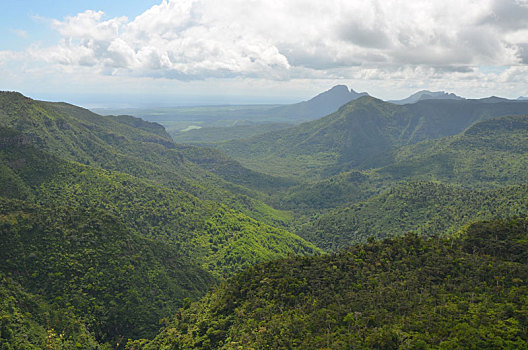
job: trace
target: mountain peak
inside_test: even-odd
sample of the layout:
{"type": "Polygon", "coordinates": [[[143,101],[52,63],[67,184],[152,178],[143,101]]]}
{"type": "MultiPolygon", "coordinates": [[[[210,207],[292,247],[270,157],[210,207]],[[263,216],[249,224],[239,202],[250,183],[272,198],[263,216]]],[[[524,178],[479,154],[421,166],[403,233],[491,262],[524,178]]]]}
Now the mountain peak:
{"type": "Polygon", "coordinates": [[[348,87],[345,85],[335,85],[330,89],[326,92],[335,91],[344,91],[348,92],[350,91],[348,87]]]}
{"type": "Polygon", "coordinates": [[[280,115],[287,116],[293,120],[310,120],[323,117],[336,111],[342,106],[362,96],[368,96],[367,92],[358,93],[354,90],[350,90],[346,85],[337,85],[330,88],[330,89],[319,94],[309,100],[290,105],[282,106],[271,110],[275,116],[280,115]]]}
{"type": "Polygon", "coordinates": [[[332,100],[332,98],[341,100],[347,102],[351,101],[360,97],[368,95],[368,93],[364,92],[359,93],[353,90],[354,89],[350,89],[345,85],[335,85],[330,89],[326,91],[319,94],[306,102],[315,101],[328,98],[332,100]]]}

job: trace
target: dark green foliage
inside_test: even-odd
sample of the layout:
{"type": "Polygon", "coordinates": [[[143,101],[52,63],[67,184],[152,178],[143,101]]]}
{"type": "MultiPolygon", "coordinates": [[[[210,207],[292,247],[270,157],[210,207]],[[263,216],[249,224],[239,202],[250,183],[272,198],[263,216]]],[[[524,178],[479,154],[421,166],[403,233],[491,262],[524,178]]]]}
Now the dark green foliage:
{"type": "Polygon", "coordinates": [[[364,245],[357,245],[335,254],[318,257],[299,257],[275,261],[249,269],[220,285],[212,294],[180,311],[168,327],[153,341],[142,347],[146,349],[417,349],[528,349],[528,296],[527,235],[528,220],[515,221],[483,223],[470,226],[459,238],[450,240],[437,238],[425,239],[413,234],[402,237],[364,245]]]}
{"type": "Polygon", "coordinates": [[[385,154],[385,159],[391,159],[392,164],[368,171],[350,171],[313,183],[307,183],[287,189],[285,194],[279,194],[280,202],[275,206],[285,209],[295,210],[303,213],[338,207],[347,204],[364,200],[393,186],[411,181],[436,181],[476,189],[492,189],[510,185],[520,185],[528,183],[528,160],[527,156],[528,134],[528,116],[506,116],[477,123],[459,135],[421,142],[411,146],[402,147],[385,154]]]}
{"type": "Polygon", "coordinates": [[[449,235],[457,231],[466,224],[478,220],[528,214],[528,186],[515,186],[485,191],[470,190],[431,182],[414,182],[391,188],[380,195],[372,197],[365,201],[324,213],[296,231],[297,234],[324,249],[330,251],[359,242],[364,242],[371,237],[380,238],[402,235],[409,231],[422,235],[449,235]]]}
{"type": "Polygon", "coordinates": [[[511,185],[528,183],[528,160],[527,156],[528,132],[528,116],[506,116],[478,123],[459,135],[436,140],[428,141],[393,151],[395,163],[375,171],[386,180],[416,179],[437,180],[449,183],[455,183],[471,187],[484,187],[490,188],[511,185]]]}
{"type": "MultiPolygon", "coordinates": [[[[60,310],[70,310],[83,320],[91,333],[101,340],[108,341],[120,336],[137,338],[154,335],[158,328],[158,321],[180,307],[185,297],[197,298],[215,279],[207,272],[193,264],[173,245],[145,238],[125,226],[115,217],[97,209],[56,207],[46,208],[21,202],[0,199],[1,271],[22,285],[28,291],[42,296],[60,310]]],[[[35,317],[44,317],[36,311],[35,317]]]]}
{"type": "Polygon", "coordinates": [[[305,183],[288,189],[285,193],[278,194],[277,205],[280,209],[284,209],[297,211],[312,210],[321,210],[336,207],[346,203],[356,202],[364,200],[377,193],[380,190],[375,186],[378,185],[371,174],[358,171],[344,172],[336,176],[313,183],[305,183]]]}
{"type": "MultiPolygon", "coordinates": [[[[180,150],[185,158],[207,170],[219,176],[225,180],[245,187],[265,192],[270,193],[285,189],[297,183],[296,181],[287,178],[270,176],[247,169],[242,166],[236,161],[217,150],[210,148],[191,146],[180,146],[180,150]]],[[[259,194],[253,194],[255,197],[259,194]]]]}
{"type": "Polygon", "coordinates": [[[0,348],[12,350],[43,349],[107,349],[97,343],[93,336],[88,331],[80,318],[74,315],[71,309],[60,309],[47,303],[40,297],[28,293],[10,277],[6,277],[5,273],[0,273],[0,348]]]}
{"type": "Polygon", "coordinates": [[[0,93],[0,278],[0,339],[4,348],[96,348],[98,341],[112,348],[130,338],[129,347],[151,349],[176,348],[223,349],[256,348],[417,348],[527,348],[527,224],[525,220],[471,224],[474,220],[521,215],[528,213],[527,116],[492,117],[507,113],[527,112],[528,104],[500,101],[427,101],[400,107],[368,97],[359,99],[326,118],[253,138],[249,143],[240,140],[220,145],[249,165],[280,177],[258,173],[213,149],[175,145],[161,126],[128,116],[104,117],[68,104],[33,101],[17,93],[0,93]],[[370,241],[324,257],[294,258],[293,254],[319,255],[318,247],[283,229],[293,222],[293,214],[282,209],[292,210],[298,223],[311,218],[297,233],[329,251],[358,242],[370,241]],[[211,284],[239,272],[198,303],[190,303],[203,295],[211,284]],[[160,327],[160,319],[167,327],[155,340],[149,342],[160,327]],[[371,240],[388,236],[404,236],[374,244],[371,240]],[[310,178],[310,183],[290,179],[296,177],[310,178]]]}
{"type": "Polygon", "coordinates": [[[15,158],[20,165],[12,170],[13,174],[31,194],[35,201],[43,205],[58,205],[70,208],[97,208],[113,214],[128,226],[144,236],[174,243],[179,249],[180,253],[199,262],[206,269],[219,276],[239,270],[253,263],[283,256],[293,253],[317,253],[318,249],[313,245],[286,231],[258,222],[219,203],[210,201],[203,201],[187,193],[160,186],[154,183],[145,182],[128,175],[108,171],[59,160],[35,149],[33,146],[28,145],[11,150],[0,151],[0,159],[9,165],[15,158]]]}

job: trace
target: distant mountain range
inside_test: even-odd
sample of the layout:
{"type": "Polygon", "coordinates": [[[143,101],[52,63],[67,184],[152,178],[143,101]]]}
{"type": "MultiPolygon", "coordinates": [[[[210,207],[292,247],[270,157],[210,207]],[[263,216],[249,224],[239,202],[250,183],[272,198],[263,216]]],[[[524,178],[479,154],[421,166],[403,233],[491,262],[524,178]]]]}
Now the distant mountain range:
{"type": "Polygon", "coordinates": [[[462,100],[463,98],[452,93],[448,93],[443,91],[437,91],[433,92],[428,90],[424,90],[417,92],[406,98],[401,100],[391,100],[387,102],[404,105],[405,104],[415,103],[422,100],[437,99],[441,99],[462,100]]]}

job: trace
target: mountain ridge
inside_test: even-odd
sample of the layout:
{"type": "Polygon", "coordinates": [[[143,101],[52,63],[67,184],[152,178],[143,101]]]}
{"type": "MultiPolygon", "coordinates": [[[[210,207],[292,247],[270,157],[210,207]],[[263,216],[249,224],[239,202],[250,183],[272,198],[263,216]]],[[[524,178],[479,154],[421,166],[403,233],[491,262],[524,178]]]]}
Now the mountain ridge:
{"type": "Polygon", "coordinates": [[[528,103],[517,101],[500,101],[493,103],[476,100],[423,100],[413,104],[396,105],[368,96],[364,96],[341,107],[338,111],[320,119],[303,123],[291,128],[264,134],[245,140],[239,140],[218,144],[214,147],[226,153],[251,169],[273,175],[290,174],[299,177],[312,177],[333,175],[346,170],[378,167],[384,162],[380,157],[390,149],[413,144],[424,140],[453,135],[461,132],[476,122],[508,114],[528,114],[528,103]]]}

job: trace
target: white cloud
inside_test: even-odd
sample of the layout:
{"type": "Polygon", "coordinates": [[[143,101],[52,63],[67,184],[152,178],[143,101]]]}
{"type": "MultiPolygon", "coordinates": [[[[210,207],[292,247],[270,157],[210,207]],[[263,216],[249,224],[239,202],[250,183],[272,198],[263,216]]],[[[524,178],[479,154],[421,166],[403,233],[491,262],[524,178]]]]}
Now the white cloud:
{"type": "MultiPolygon", "coordinates": [[[[519,1],[462,1],[458,0],[428,1],[367,0],[363,1],[337,0],[323,2],[300,0],[225,0],[221,2],[210,0],[165,0],[132,20],[123,17],[104,19],[104,13],[89,10],[76,16],[53,21],[53,25],[64,38],[56,47],[44,49],[39,53],[45,60],[62,64],[92,66],[107,74],[121,74],[188,79],[201,79],[207,77],[251,76],[284,79],[307,75],[319,76],[321,72],[335,75],[340,68],[343,76],[352,67],[375,68],[400,74],[401,66],[452,67],[458,70],[480,65],[517,65],[527,60],[528,39],[523,35],[528,29],[528,23],[522,20],[528,9],[519,1]]],[[[445,73],[450,69],[440,69],[445,73]]]]}
{"type": "Polygon", "coordinates": [[[426,82],[448,84],[457,79],[462,87],[470,83],[475,87],[497,83],[520,84],[528,75],[524,67],[528,60],[528,6],[526,0],[425,0],[421,1],[383,0],[222,0],[165,0],[132,20],[125,17],[106,18],[103,12],[89,10],[70,17],[52,20],[52,25],[62,38],[54,47],[33,46],[26,51],[32,58],[71,72],[85,70],[106,76],[163,78],[186,81],[216,78],[250,78],[289,81],[293,79],[348,79],[352,81],[406,81],[409,86],[426,82]],[[479,66],[503,66],[507,72],[496,74],[479,70],[479,66]]]}

